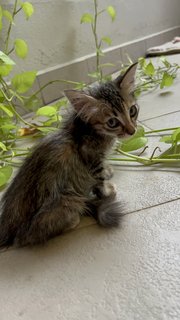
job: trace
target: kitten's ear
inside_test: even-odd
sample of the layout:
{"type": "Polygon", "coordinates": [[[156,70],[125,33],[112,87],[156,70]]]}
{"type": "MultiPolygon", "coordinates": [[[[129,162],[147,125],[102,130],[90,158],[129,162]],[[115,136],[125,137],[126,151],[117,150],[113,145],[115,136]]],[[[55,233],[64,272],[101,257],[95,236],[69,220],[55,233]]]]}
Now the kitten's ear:
{"type": "Polygon", "coordinates": [[[97,112],[97,100],[91,96],[87,94],[83,91],[71,90],[65,90],[64,92],[66,96],[71,103],[75,110],[79,113],[84,113],[89,110],[90,113],[91,111],[91,114],[95,112],[97,112]],[[88,106],[88,109],[87,108],[88,106]]]}
{"type": "Polygon", "coordinates": [[[120,75],[117,79],[114,80],[118,88],[126,90],[129,93],[134,91],[135,83],[135,75],[138,63],[137,61],[136,63],[132,64],[127,70],[123,76],[120,75]]]}

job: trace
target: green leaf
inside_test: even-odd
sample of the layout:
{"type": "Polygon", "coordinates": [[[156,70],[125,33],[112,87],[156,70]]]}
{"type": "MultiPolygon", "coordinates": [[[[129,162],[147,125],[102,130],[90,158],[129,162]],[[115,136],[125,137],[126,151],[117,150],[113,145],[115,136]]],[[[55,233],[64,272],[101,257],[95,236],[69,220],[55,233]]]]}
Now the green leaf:
{"type": "Polygon", "coordinates": [[[160,57],[160,59],[167,69],[168,68],[172,65],[167,61],[168,60],[164,57],[160,57]]]}
{"type": "Polygon", "coordinates": [[[144,127],[142,126],[138,126],[136,132],[133,136],[134,137],[129,138],[131,139],[139,137],[144,137],[145,133],[144,127]]]}
{"type": "Polygon", "coordinates": [[[107,11],[110,16],[113,22],[115,20],[116,16],[116,12],[114,7],[112,6],[108,6],[107,9],[107,11]]]}
{"type": "Polygon", "coordinates": [[[92,15],[88,13],[86,13],[82,15],[80,22],[81,24],[84,23],[93,23],[94,19],[92,15]]]}
{"type": "Polygon", "coordinates": [[[54,104],[51,106],[54,107],[57,111],[62,107],[66,107],[68,103],[68,102],[67,98],[62,98],[62,99],[58,101],[54,104]]]}
{"type": "Polygon", "coordinates": [[[143,147],[147,144],[148,139],[145,137],[139,137],[137,138],[131,139],[128,141],[126,141],[124,140],[120,147],[121,150],[127,152],[128,152],[132,151],[137,150],[143,147]]]}
{"type": "Polygon", "coordinates": [[[112,41],[110,37],[102,37],[101,40],[109,45],[111,45],[112,41]]]}
{"type": "Polygon", "coordinates": [[[178,159],[180,159],[180,145],[174,145],[172,146],[160,155],[158,158],[169,158],[167,157],[175,154],[176,154],[175,158],[178,159]]]}
{"type": "Polygon", "coordinates": [[[174,80],[172,76],[166,72],[164,72],[162,80],[160,86],[161,89],[165,87],[168,87],[172,85],[174,80]]]}
{"type": "Polygon", "coordinates": [[[137,88],[139,89],[135,89],[134,93],[136,98],[138,98],[140,96],[141,92],[141,88],[137,88]]]}
{"type": "Polygon", "coordinates": [[[27,21],[30,17],[31,17],[34,12],[34,8],[32,4],[29,2],[25,2],[21,4],[21,6],[26,16],[27,21]]]}
{"type": "Polygon", "coordinates": [[[12,124],[5,124],[1,126],[1,128],[3,131],[3,133],[6,133],[18,127],[12,124]]]}
{"type": "Polygon", "coordinates": [[[6,177],[3,172],[1,172],[2,167],[1,169],[0,167],[0,187],[6,184],[6,179],[7,181],[6,177]]]}
{"type": "Polygon", "coordinates": [[[145,68],[145,74],[150,76],[154,75],[155,71],[155,69],[152,63],[153,62],[149,62],[145,68]]]}
{"type": "Polygon", "coordinates": [[[14,169],[10,166],[3,166],[5,167],[1,167],[0,170],[0,186],[2,186],[6,184],[10,178],[12,174],[13,170],[14,169]]]}
{"type": "Polygon", "coordinates": [[[0,103],[2,103],[5,99],[5,98],[1,89],[0,90],[0,103]]]}
{"type": "Polygon", "coordinates": [[[163,142],[168,144],[172,144],[173,140],[172,141],[172,136],[170,135],[168,136],[163,136],[160,140],[160,142],[163,142]]]}
{"type": "Polygon", "coordinates": [[[180,128],[177,129],[173,132],[172,137],[173,142],[178,143],[176,142],[180,141],[180,128]]]}
{"type": "Polygon", "coordinates": [[[144,57],[140,57],[138,60],[138,62],[142,70],[146,65],[146,59],[144,57]]]}
{"type": "Polygon", "coordinates": [[[12,65],[0,65],[0,75],[3,77],[8,76],[11,71],[12,71],[13,67],[12,65]]]}
{"type": "Polygon", "coordinates": [[[3,151],[7,151],[7,149],[4,143],[0,142],[0,147],[3,151]]]}
{"type": "Polygon", "coordinates": [[[13,18],[11,13],[7,10],[3,10],[2,15],[3,13],[3,15],[8,21],[12,23],[13,22],[13,18]]]}
{"type": "Polygon", "coordinates": [[[28,47],[25,41],[21,39],[17,39],[14,41],[15,51],[18,57],[22,58],[22,59],[26,58],[26,57],[28,53],[28,47]]]}
{"type": "Polygon", "coordinates": [[[15,63],[11,58],[1,51],[0,52],[0,61],[7,65],[15,65],[15,63]]]}
{"type": "Polygon", "coordinates": [[[1,51],[0,52],[0,75],[4,77],[5,76],[9,75],[9,73],[10,73],[12,69],[15,64],[13,60],[11,58],[1,51]]]}
{"type": "MultiPolygon", "coordinates": [[[[124,140],[124,139],[120,141],[120,149],[122,149],[124,151],[132,151],[137,149],[135,148],[136,149],[131,149],[134,148],[135,143],[139,143],[141,144],[142,142],[143,146],[142,144],[143,147],[147,142],[148,140],[149,139],[145,138],[146,140],[138,140],[140,138],[144,138],[145,134],[145,131],[143,127],[142,126],[138,126],[135,134],[132,136],[124,140]],[[144,145],[143,142],[143,141],[144,141],[144,145]],[[125,150],[126,149],[128,150],[125,150]]],[[[141,148],[140,146],[139,148],[141,148]]]]}
{"type": "Polygon", "coordinates": [[[45,106],[40,108],[36,111],[36,115],[41,116],[46,116],[50,117],[56,114],[57,111],[55,110],[57,109],[52,106],[45,106]]]}
{"type": "Polygon", "coordinates": [[[48,127],[52,125],[54,123],[60,122],[62,120],[62,116],[58,115],[58,117],[57,119],[57,115],[53,115],[55,116],[50,117],[48,120],[43,122],[44,127],[45,126],[49,126],[48,127]]]}
{"type": "Polygon", "coordinates": [[[18,93],[24,93],[28,91],[32,86],[36,78],[37,71],[28,71],[20,74],[15,75],[12,79],[11,82],[12,85],[18,93]]]}
{"type": "Polygon", "coordinates": [[[37,109],[41,103],[39,98],[36,96],[32,95],[31,97],[24,101],[24,106],[28,109],[33,111],[37,110],[37,109]]]}
{"type": "Polygon", "coordinates": [[[13,117],[13,114],[11,110],[9,110],[9,106],[6,106],[0,103],[0,109],[4,111],[9,117],[13,117]]]}

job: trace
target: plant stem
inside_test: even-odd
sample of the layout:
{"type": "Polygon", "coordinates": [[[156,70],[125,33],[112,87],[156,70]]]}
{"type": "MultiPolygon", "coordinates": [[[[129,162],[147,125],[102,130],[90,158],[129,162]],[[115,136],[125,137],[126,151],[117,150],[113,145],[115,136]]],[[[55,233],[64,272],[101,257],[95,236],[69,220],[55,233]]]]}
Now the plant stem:
{"type": "MultiPolygon", "coordinates": [[[[13,161],[3,160],[3,162],[14,166],[15,167],[20,167],[21,164],[22,163],[13,161]]],[[[0,161],[1,161],[1,160],[0,159],[0,161]]]]}
{"type": "Polygon", "coordinates": [[[98,40],[97,29],[98,10],[98,4],[97,0],[94,0],[94,12],[95,10],[94,17],[94,23],[91,24],[92,30],[94,36],[96,51],[96,71],[99,75],[99,81],[102,81],[102,71],[100,67],[100,55],[99,51],[100,49],[100,45],[98,40]]]}
{"type": "MultiPolygon", "coordinates": [[[[57,82],[63,83],[75,85],[77,85],[80,83],[78,82],[67,80],[60,79],[56,80],[53,80],[49,82],[44,85],[32,95],[28,98],[30,99],[34,97],[40,93],[42,91],[48,86],[54,83],[59,83],[57,82]]],[[[84,85],[85,87],[85,84],[84,85]]]]}
{"type": "Polygon", "coordinates": [[[14,51],[14,47],[6,54],[9,55],[14,51]]]}
{"type": "Polygon", "coordinates": [[[168,131],[175,130],[179,129],[180,127],[175,127],[173,128],[165,128],[156,130],[146,131],[145,134],[150,134],[155,133],[168,131]]]}
{"type": "Polygon", "coordinates": [[[20,9],[16,10],[15,15],[21,11],[22,9],[23,8],[18,8],[20,9]]]}
{"type": "MultiPolygon", "coordinates": [[[[129,158],[118,158],[120,159],[116,158],[111,158],[108,160],[118,161],[135,162],[142,163],[140,164],[146,165],[150,165],[164,163],[168,164],[175,163],[179,163],[180,165],[180,159],[168,159],[156,158],[150,159],[148,158],[145,160],[140,157],[136,157],[136,161],[135,159],[133,160],[129,158]]],[[[129,156],[130,158],[130,155],[129,156]]]]}
{"type": "MultiPolygon", "coordinates": [[[[149,165],[161,163],[180,163],[180,159],[167,159],[156,157],[158,158],[146,158],[133,155],[123,151],[119,149],[118,151],[119,153],[124,155],[130,158],[130,159],[134,159],[134,161],[141,163],[145,165],[149,165]]],[[[124,161],[129,161],[128,159],[126,160],[124,158],[124,161]]],[[[118,159],[115,160],[118,161],[118,159]]],[[[120,161],[122,161],[121,159],[120,161]]]]}
{"type": "MultiPolygon", "coordinates": [[[[36,126],[24,120],[16,110],[11,101],[12,100],[8,98],[8,95],[7,97],[3,90],[1,90],[11,109],[11,110],[16,117],[22,122],[26,125],[33,127],[37,128],[36,127],[36,126]]],[[[5,81],[1,78],[0,81],[2,85],[4,90],[6,91],[10,91],[9,90],[8,86],[5,81]]]]}
{"type": "Polygon", "coordinates": [[[28,154],[30,152],[23,152],[25,153],[21,153],[13,155],[3,155],[2,154],[1,159],[11,158],[23,156],[28,154]]]}
{"type": "Polygon", "coordinates": [[[128,158],[109,158],[109,160],[113,161],[117,161],[120,162],[118,161],[125,162],[137,162],[137,160],[128,158]]]}
{"type": "Polygon", "coordinates": [[[5,42],[5,54],[9,55],[8,54],[8,50],[9,44],[10,35],[11,31],[14,18],[15,14],[16,16],[17,6],[18,0],[15,0],[13,11],[12,16],[12,21],[10,21],[7,33],[7,36],[5,42]]]}

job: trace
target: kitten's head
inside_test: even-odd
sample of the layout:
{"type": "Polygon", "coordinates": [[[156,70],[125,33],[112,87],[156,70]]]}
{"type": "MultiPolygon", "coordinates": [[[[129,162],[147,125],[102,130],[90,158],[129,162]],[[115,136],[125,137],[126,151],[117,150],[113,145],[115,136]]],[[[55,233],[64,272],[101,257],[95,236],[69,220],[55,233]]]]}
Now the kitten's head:
{"type": "Polygon", "coordinates": [[[70,90],[66,90],[65,93],[79,117],[93,126],[93,127],[99,134],[108,135],[121,138],[134,134],[136,129],[136,122],[139,109],[133,92],[134,90],[135,74],[137,66],[137,63],[130,66],[123,76],[120,76],[114,80],[101,84],[94,88],[89,89],[88,93],[82,91],[70,90]]]}

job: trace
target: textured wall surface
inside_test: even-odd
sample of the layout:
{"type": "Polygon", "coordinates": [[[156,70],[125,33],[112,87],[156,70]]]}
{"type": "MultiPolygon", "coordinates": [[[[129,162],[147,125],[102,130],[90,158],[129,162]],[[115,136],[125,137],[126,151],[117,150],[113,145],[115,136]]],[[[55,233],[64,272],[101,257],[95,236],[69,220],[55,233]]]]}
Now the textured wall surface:
{"type": "MultiPolygon", "coordinates": [[[[31,0],[35,8],[35,12],[31,19],[27,22],[24,18],[23,13],[20,13],[14,29],[13,35],[18,38],[23,38],[28,41],[30,53],[27,61],[23,62],[19,60],[18,65],[20,69],[35,69],[40,70],[73,60],[94,52],[94,45],[89,25],[80,25],[80,16],[87,11],[93,12],[93,0],[31,0]]],[[[180,24],[180,5],[179,0],[126,0],[99,0],[99,4],[100,10],[111,3],[117,10],[117,19],[113,24],[106,13],[100,18],[98,28],[100,34],[110,36],[113,41],[113,45],[118,45],[144,36],[149,35],[180,24]]],[[[1,4],[6,4],[9,9],[14,1],[10,0],[5,1],[3,0],[1,4]]]]}

